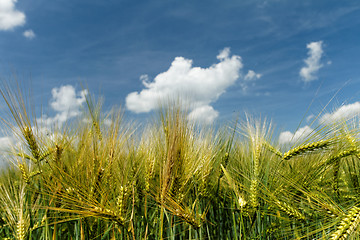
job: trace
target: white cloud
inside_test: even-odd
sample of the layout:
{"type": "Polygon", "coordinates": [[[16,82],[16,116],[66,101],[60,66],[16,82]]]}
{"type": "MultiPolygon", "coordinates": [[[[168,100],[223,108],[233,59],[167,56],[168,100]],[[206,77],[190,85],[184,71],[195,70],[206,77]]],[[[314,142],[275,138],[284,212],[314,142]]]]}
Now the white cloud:
{"type": "Polygon", "coordinates": [[[53,88],[51,92],[52,94],[52,99],[50,103],[51,108],[56,111],[56,115],[54,117],[50,117],[44,116],[41,120],[41,122],[47,125],[56,124],[60,124],[60,125],[69,119],[77,116],[81,114],[80,107],[84,104],[86,100],[87,90],[83,90],[77,93],[76,92],[74,87],[70,85],[66,85],[59,88],[53,88]]]}
{"type": "Polygon", "coordinates": [[[246,92],[248,88],[248,85],[251,84],[253,86],[255,86],[255,80],[260,79],[262,75],[252,70],[249,70],[247,74],[245,75],[244,79],[245,80],[241,82],[240,85],[242,88],[244,92],[246,92]]]}
{"type": "Polygon", "coordinates": [[[253,71],[254,70],[249,70],[245,77],[243,78],[247,81],[251,81],[254,80],[259,79],[262,75],[253,71]]]}
{"type": "Polygon", "coordinates": [[[126,98],[126,108],[136,113],[149,112],[159,107],[159,101],[179,97],[188,104],[190,103],[193,112],[193,116],[197,116],[200,111],[209,111],[211,118],[215,118],[217,113],[209,104],[216,101],[225,91],[229,86],[233,85],[240,76],[240,71],[243,66],[241,57],[236,55],[230,56],[230,49],[226,48],[221,51],[217,57],[219,62],[207,68],[195,67],[192,66],[192,60],[186,59],[182,57],[176,57],[167,71],[159,74],[150,82],[147,75],[142,75],[140,78],[145,88],[139,92],[131,92],[126,98]]]}
{"type": "Polygon", "coordinates": [[[5,136],[4,137],[0,137],[0,150],[3,150],[8,149],[13,145],[14,141],[13,137],[5,136]]]}
{"type": "Polygon", "coordinates": [[[188,119],[192,121],[197,121],[201,123],[210,124],[218,117],[219,113],[215,110],[214,110],[212,106],[208,105],[204,105],[206,106],[201,106],[196,108],[192,110],[188,116],[188,119]]]}
{"type": "Polygon", "coordinates": [[[360,114],[360,102],[355,102],[355,103],[344,105],[342,106],[332,113],[327,113],[322,116],[319,121],[321,122],[319,123],[329,123],[338,121],[343,119],[346,120],[356,116],[360,114]]]}
{"type": "Polygon", "coordinates": [[[5,30],[10,30],[18,26],[21,26],[25,24],[26,18],[24,13],[19,11],[15,9],[15,4],[18,0],[0,0],[0,30],[7,31],[5,30]]]}
{"type": "Polygon", "coordinates": [[[306,122],[308,122],[312,121],[315,117],[316,116],[312,114],[310,115],[306,118],[306,122]]]}
{"type": "MultiPolygon", "coordinates": [[[[320,117],[319,122],[321,124],[328,124],[335,123],[342,120],[347,120],[360,115],[360,102],[355,102],[355,103],[344,105],[335,110],[334,112],[325,114],[320,117]]],[[[279,144],[293,143],[300,139],[303,139],[309,136],[313,131],[312,127],[306,126],[302,128],[301,128],[297,131],[294,134],[289,131],[281,132],[279,138],[279,144]]],[[[311,115],[306,118],[307,122],[311,121],[313,120],[315,116],[311,115]]]]}
{"type": "Polygon", "coordinates": [[[281,132],[279,136],[279,143],[282,144],[294,143],[299,140],[301,139],[305,139],[307,137],[314,131],[311,127],[307,126],[304,127],[299,129],[294,133],[293,133],[289,131],[281,132]]]}
{"type": "Polygon", "coordinates": [[[140,79],[145,87],[148,87],[149,85],[149,76],[146,74],[144,74],[140,76],[140,79]]]}
{"type": "Polygon", "coordinates": [[[322,45],[323,41],[320,41],[316,42],[312,42],[306,45],[309,50],[308,53],[309,57],[308,58],[304,60],[306,66],[302,68],[301,69],[299,73],[303,80],[303,81],[308,82],[317,79],[316,73],[317,73],[319,69],[323,67],[323,66],[320,62],[323,52],[322,45]]]}
{"type": "Polygon", "coordinates": [[[230,48],[226,47],[228,48],[225,48],[221,51],[220,52],[217,57],[217,59],[221,61],[222,60],[224,60],[228,58],[230,54],[230,48]]]}
{"type": "Polygon", "coordinates": [[[34,34],[33,30],[30,29],[23,32],[24,37],[25,37],[31,40],[32,39],[36,37],[35,32],[34,34]]]}
{"type": "Polygon", "coordinates": [[[104,119],[103,124],[108,127],[110,127],[113,123],[114,122],[110,119],[104,119]]]}

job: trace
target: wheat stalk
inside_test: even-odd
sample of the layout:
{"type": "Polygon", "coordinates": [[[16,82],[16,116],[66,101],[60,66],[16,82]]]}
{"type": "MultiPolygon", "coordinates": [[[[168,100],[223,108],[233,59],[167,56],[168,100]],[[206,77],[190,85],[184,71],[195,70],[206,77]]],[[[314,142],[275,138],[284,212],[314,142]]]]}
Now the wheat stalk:
{"type": "Polygon", "coordinates": [[[265,141],[264,140],[263,144],[265,148],[269,150],[269,151],[273,153],[277,156],[281,158],[283,157],[283,154],[276,148],[272,146],[269,142],[265,141]]]}

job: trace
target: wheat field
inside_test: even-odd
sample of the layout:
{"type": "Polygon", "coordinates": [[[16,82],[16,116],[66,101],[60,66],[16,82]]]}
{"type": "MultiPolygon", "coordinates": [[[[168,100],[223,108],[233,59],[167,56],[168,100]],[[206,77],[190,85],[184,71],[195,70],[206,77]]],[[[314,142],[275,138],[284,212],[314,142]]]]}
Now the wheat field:
{"type": "Polygon", "coordinates": [[[2,120],[19,142],[2,154],[9,164],[0,174],[0,239],[97,239],[101,240],[124,239],[351,239],[359,239],[360,205],[359,200],[360,188],[360,146],[358,117],[329,124],[320,124],[310,135],[286,145],[280,145],[271,123],[265,120],[248,118],[217,127],[203,126],[187,120],[187,111],[175,103],[163,105],[150,121],[142,124],[134,124],[127,121],[121,109],[114,109],[105,113],[96,101],[88,97],[87,108],[79,119],[62,126],[55,126],[45,130],[28,106],[26,99],[19,94],[6,90],[1,92],[6,101],[11,118],[2,120]]]}

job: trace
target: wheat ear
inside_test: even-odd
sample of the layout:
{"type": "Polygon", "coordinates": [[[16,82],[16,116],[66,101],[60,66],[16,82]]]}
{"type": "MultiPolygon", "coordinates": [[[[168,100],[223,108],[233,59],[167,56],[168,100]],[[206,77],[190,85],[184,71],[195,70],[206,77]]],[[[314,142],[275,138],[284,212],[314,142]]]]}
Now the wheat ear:
{"type": "Polygon", "coordinates": [[[336,155],[332,156],[326,160],[326,164],[332,164],[338,161],[343,158],[351,155],[355,155],[358,154],[358,151],[354,149],[349,149],[351,150],[347,150],[343,151],[336,155]]]}
{"type": "Polygon", "coordinates": [[[124,188],[122,185],[120,188],[120,193],[117,199],[117,207],[118,215],[122,217],[125,215],[126,209],[126,205],[128,193],[127,187],[124,188]]]}
{"type": "Polygon", "coordinates": [[[290,216],[292,216],[300,220],[304,220],[306,219],[304,215],[299,211],[297,209],[290,205],[285,202],[282,202],[277,200],[275,203],[279,208],[290,216]]]}
{"type": "Polygon", "coordinates": [[[35,160],[38,161],[40,158],[40,153],[39,148],[34,135],[31,128],[27,127],[24,127],[23,132],[24,137],[28,144],[28,146],[35,160]]]}
{"type": "Polygon", "coordinates": [[[290,150],[283,155],[283,160],[288,160],[295,156],[300,155],[304,153],[313,151],[325,148],[329,146],[330,145],[330,141],[328,140],[319,140],[321,141],[314,142],[299,146],[290,150]]]}
{"type": "Polygon", "coordinates": [[[255,150],[253,166],[253,173],[250,185],[250,194],[249,199],[250,205],[254,208],[255,208],[259,205],[258,198],[258,185],[259,185],[258,181],[260,164],[261,144],[257,144],[255,150]]]}
{"type": "Polygon", "coordinates": [[[17,223],[16,227],[17,239],[20,240],[25,240],[25,224],[23,218],[20,218],[17,223]]]}
{"type": "Polygon", "coordinates": [[[349,212],[343,219],[337,229],[332,235],[331,233],[331,240],[344,240],[346,239],[354,233],[358,226],[360,221],[360,208],[356,206],[352,208],[351,208],[349,212]]]}
{"type": "Polygon", "coordinates": [[[108,219],[111,221],[115,222],[120,225],[123,226],[124,226],[125,222],[125,219],[121,216],[120,216],[113,211],[109,209],[99,207],[95,207],[89,211],[93,213],[92,215],[95,217],[99,217],[104,219],[108,219]]]}
{"type": "Polygon", "coordinates": [[[18,166],[21,172],[23,180],[25,181],[25,183],[29,184],[30,182],[30,178],[28,173],[26,169],[24,164],[23,163],[19,163],[19,165],[18,166]]]}

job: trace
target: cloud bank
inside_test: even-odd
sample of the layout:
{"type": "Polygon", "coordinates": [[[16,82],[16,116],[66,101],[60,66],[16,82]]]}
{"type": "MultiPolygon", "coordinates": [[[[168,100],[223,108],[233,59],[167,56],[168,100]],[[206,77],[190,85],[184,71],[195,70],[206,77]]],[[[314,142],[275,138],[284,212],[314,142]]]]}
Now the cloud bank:
{"type": "Polygon", "coordinates": [[[279,143],[282,144],[294,143],[299,140],[304,139],[310,135],[314,130],[310,127],[308,126],[304,126],[306,127],[300,128],[294,133],[293,133],[289,131],[281,132],[279,136],[279,143]]]}
{"type": "MultiPolygon", "coordinates": [[[[50,133],[53,132],[48,129],[55,125],[60,126],[69,119],[77,116],[81,114],[81,108],[86,100],[87,90],[84,90],[77,92],[73,86],[69,85],[65,85],[58,88],[53,88],[51,92],[52,96],[50,103],[50,107],[56,112],[55,116],[49,117],[45,115],[38,119],[38,128],[33,128],[33,131],[37,131],[37,134],[43,135],[47,135],[51,137],[55,137],[56,135],[50,133]]],[[[8,136],[0,136],[0,150],[6,150],[10,149],[13,145],[21,146],[21,141],[11,132],[8,136]]],[[[21,129],[16,128],[18,132],[21,129]]],[[[1,156],[0,158],[0,167],[1,165],[1,156]]]]}
{"type": "Polygon", "coordinates": [[[320,61],[323,54],[323,51],[322,46],[323,42],[321,41],[317,41],[319,42],[312,42],[306,45],[309,50],[308,53],[308,58],[304,60],[306,66],[302,67],[299,73],[304,82],[309,82],[317,79],[316,73],[320,70],[319,69],[323,67],[323,66],[320,61]]]}
{"type": "Polygon", "coordinates": [[[355,103],[344,105],[338,108],[338,109],[331,113],[327,113],[322,116],[319,120],[320,123],[329,123],[338,121],[344,119],[342,120],[346,120],[354,117],[360,114],[360,102],[355,102],[355,103]]]}
{"type": "Polygon", "coordinates": [[[52,98],[50,102],[51,107],[57,114],[53,117],[49,117],[45,116],[39,121],[47,125],[57,124],[61,125],[69,119],[80,115],[82,106],[86,100],[86,95],[88,94],[87,90],[83,90],[77,93],[74,87],[70,85],[66,85],[59,88],[53,88],[51,92],[52,94],[52,98]]]}
{"type": "MultiPolygon", "coordinates": [[[[360,116],[360,102],[355,102],[355,103],[344,105],[340,107],[331,113],[326,113],[321,116],[318,120],[319,124],[329,124],[336,123],[343,120],[345,121],[355,117],[360,116]]],[[[282,144],[293,143],[301,138],[309,136],[309,134],[314,130],[309,126],[308,125],[304,127],[293,133],[289,131],[281,132],[279,136],[279,143],[282,144]]],[[[308,122],[312,120],[315,116],[314,115],[310,115],[307,119],[308,122]]]]}
{"type": "Polygon", "coordinates": [[[227,88],[234,84],[241,75],[240,71],[243,67],[241,56],[234,55],[230,56],[230,48],[226,48],[221,51],[217,57],[219,62],[207,68],[195,67],[192,66],[192,60],[181,57],[176,57],[167,71],[159,74],[150,82],[147,75],[142,75],[140,78],[145,88],[139,92],[131,92],[126,98],[126,105],[127,109],[133,112],[138,113],[150,112],[159,106],[159,100],[165,100],[174,97],[179,97],[190,102],[191,111],[189,115],[189,119],[201,119],[209,123],[213,121],[218,116],[218,112],[209,105],[214,102],[225,92],[227,88]]]}
{"type": "Polygon", "coordinates": [[[17,26],[21,26],[25,24],[26,18],[24,13],[17,10],[15,7],[17,0],[0,0],[0,30],[4,31],[11,30],[17,26]]]}

